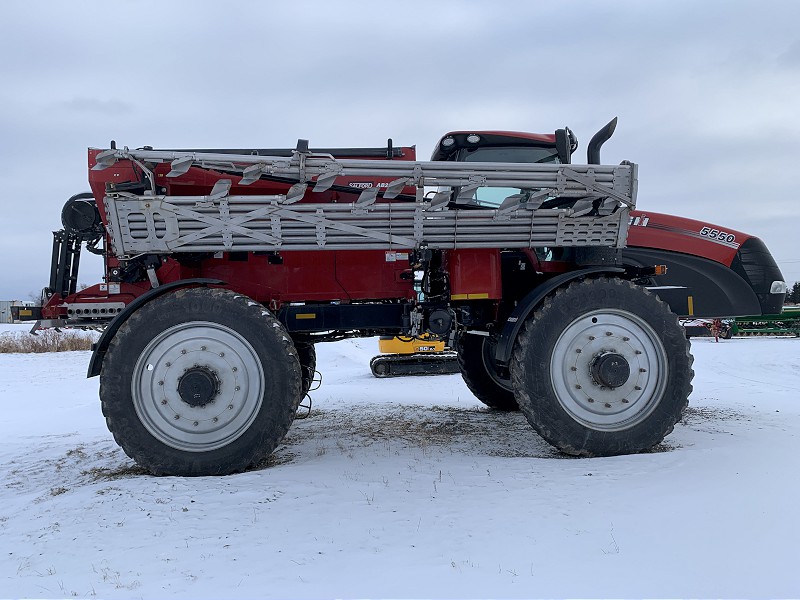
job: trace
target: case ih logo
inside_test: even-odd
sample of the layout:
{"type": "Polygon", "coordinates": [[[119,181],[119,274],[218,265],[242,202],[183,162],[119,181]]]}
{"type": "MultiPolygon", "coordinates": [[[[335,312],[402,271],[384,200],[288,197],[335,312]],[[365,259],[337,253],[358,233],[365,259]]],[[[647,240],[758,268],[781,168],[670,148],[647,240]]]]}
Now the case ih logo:
{"type": "Polygon", "coordinates": [[[645,227],[648,225],[649,219],[648,215],[641,215],[643,216],[630,217],[629,226],[640,226],[645,227]]]}

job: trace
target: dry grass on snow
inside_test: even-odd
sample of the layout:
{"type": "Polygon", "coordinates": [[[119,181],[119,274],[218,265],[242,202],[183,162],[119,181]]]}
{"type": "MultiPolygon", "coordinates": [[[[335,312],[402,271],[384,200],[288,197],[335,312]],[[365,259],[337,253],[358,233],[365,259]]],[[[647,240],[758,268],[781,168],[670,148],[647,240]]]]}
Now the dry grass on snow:
{"type": "Polygon", "coordinates": [[[0,353],[39,353],[73,351],[90,350],[93,343],[97,338],[97,334],[93,332],[77,331],[58,331],[50,329],[39,332],[35,335],[29,333],[11,332],[0,334],[0,353]]]}

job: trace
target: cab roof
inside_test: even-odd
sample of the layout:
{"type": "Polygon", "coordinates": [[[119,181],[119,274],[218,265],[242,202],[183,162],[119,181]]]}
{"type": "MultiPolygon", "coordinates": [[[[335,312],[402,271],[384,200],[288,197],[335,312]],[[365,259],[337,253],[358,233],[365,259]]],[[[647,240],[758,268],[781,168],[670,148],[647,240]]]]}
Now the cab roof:
{"type": "Polygon", "coordinates": [[[540,134],[524,132],[504,131],[476,131],[455,131],[447,133],[439,140],[434,148],[431,158],[431,161],[444,160],[455,151],[461,148],[472,148],[492,146],[505,146],[511,144],[525,146],[555,146],[555,134],[540,134]],[[480,141],[474,144],[467,142],[467,137],[471,135],[480,135],[480,141]],[[447,138],[454,138],[454,144],[446,147],[441,144],[447,138]]]}

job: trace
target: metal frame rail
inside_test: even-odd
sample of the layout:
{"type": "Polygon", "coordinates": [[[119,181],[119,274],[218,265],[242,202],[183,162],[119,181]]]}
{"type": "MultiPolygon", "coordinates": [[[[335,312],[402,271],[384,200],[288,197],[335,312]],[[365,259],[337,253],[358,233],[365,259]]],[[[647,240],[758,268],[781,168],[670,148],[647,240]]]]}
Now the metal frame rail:
{"type": "Polygon", "coordinates": [[[97,155],[94,170],[109,168],[121,160],[131,160],[144,170],[156,191],[153,164],[170,163],[169,177],[180,177],[194,167],[216,171],[220,177],[208,196],[139,195],[109,191],[104,199],[113,249],[120,258],[145,253],[245,251],[376,249],[414,248],[423,245],[441,249],[493,247],[590,246],[621,247],[626,243],[629,209],[636,205],[637,165],[627,162],[615,166],[501,163],[469,163],[339,159],[297,150],[291,158],[192,152],[124,149],[105,150],[97,155]],[[342,175],[391,180],[385,188],[374,187],[363,190],[354,203],[299,203],[310,186],[313,193],[328,190],[342,175]],[[240,177],[235,185],[249,185],[264,175],[296,181],[284,195],[230,195],[231,175],[240,177]],[[479,187],[504,187],[520,189],[523,193],[511,195],[497,208],[475,208],[472,196],[479,187]],[[416,202],[377,202],[379,193],[385,200],[393,200],[408,186],[416,187],[416,202]],[[429,201],[424,198],[424,187],[437,187],[441,190],[429,201]],[[542,208],[543,202],[558,199],[559,208],[542,208]]]}

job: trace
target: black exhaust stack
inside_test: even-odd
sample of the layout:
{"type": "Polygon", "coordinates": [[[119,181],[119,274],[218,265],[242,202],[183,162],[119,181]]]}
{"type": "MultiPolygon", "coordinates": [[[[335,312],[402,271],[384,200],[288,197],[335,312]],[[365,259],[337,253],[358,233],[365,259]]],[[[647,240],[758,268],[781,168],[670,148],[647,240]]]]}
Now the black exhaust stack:
{"type": "Polygon", "coordinates": [[[590,141],[587,148],[587,164],[600,164],[600,149],[605,142],[611,137],[615,130],[617,123],[617,116],[595,134],[590,141]]]}

